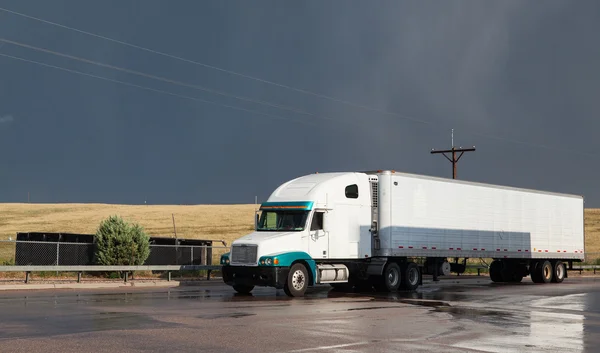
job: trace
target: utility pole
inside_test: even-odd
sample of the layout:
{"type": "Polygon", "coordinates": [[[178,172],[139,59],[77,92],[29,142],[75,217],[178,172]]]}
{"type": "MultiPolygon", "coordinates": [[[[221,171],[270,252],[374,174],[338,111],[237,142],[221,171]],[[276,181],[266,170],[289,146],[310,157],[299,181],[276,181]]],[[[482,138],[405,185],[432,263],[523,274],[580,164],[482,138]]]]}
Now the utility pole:
{"type": "Polygon", "coordinates": [[[465,152],[475,151],[475,145],[471,148],[463,148],[461,147],[457,148],[454,146],[453,129],[452,130],[452,148],[448,150],[443,150],[437,151],[434,149],[432,149],[431,154],[443,154],[446,159],[449,160],[452,164],[453,171],[452,176],[453,174],[453,179],[456,179],[457,164],[460,159],[465,152]],[[452,153],[452,158],[445,154],[448,153],[452,153]],[[457,152],[461,152],[460,153],[457,158],[457,152]]]}

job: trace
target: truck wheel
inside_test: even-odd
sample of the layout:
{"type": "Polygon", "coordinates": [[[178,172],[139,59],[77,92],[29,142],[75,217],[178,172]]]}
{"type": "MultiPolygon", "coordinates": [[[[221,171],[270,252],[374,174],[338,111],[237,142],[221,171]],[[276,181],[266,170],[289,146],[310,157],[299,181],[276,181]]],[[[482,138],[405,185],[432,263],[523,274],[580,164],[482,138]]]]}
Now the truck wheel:
{"type": "Polygon", "coordinates": [[[497,260],[495,260],[490,264],[489,271],[490,279],[494,282],[498,283],[500,282],[504,282],[502,275],[502,268],[503,270],[502,262],[497,260]]]}
{"type": "Polygon", "coordinates": [[[537,269],[540,273],[538,275],[542,282],[543,283],[550,283],[553,278],[553,269],[552,265],[549,261],[545,260],[538,265],[537,269]]]}
{"type": "Polygon", "coordinates": [[[251,294],[249,293],[253,290],[254,286],[242,285],[233,285],[234,290],[239,293],[242,294],[246,294],[244,295],[251,294]]]}
{"type": "Polygon", "coordinates": [[[383,272],[383,276],[381,278],[381,284],[380,288],[390,292],[397,291],[400,285],[401,281],[401,272],[400,268],[397,263],[391,262],[386,265],[383,272]]]}
{"type": "Polygon", "coordinates": [[[299,297],[303,296],[308,286],[309,280],[308,273],[305,266],[300,263],[295,263],[291,268],[288,275],[284,288],[285,293],[289,296],[294,297],[299,297]]]}
{"type": "Polygon", "coordinates": [[[403,265],[402,268],[401,288],[408,290],[413,290],[417,289],[421,280],[421,272],[418,267],[418,265],[412,262],[403,265]]]}
{"type": "Polygon", "coordinates": [[[563,262],[559,261],[557,261],[553,263],[553,275],[552,282],[556,283],[560,283],[564,280],[566,272],[566,268],[563,262]]]}

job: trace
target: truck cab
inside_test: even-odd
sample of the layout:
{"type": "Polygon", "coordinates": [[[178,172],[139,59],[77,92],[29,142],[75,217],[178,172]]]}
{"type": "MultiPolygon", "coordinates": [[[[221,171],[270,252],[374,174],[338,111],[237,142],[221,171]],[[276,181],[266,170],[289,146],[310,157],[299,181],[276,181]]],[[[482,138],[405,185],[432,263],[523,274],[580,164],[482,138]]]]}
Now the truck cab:
{"type": "Polygon", "coordinates": [[[346,266],[336,263],[343,260],[371,257],[371,233],[372,213],[371,186],[368,175],[361,173],[328,173],[310,175],[291,180],[278,187],[270,196],[266,202],[260,205],[259,215],[255,231],[232,242],[231,252],[222,256],[223,274],[224,281],[240,293],[248,293],[256,286],[267,286],[282,289],[289,295],[294,296],[302,295],[308,286],[321,283],[347,282],[349,274],[346,266]]]}

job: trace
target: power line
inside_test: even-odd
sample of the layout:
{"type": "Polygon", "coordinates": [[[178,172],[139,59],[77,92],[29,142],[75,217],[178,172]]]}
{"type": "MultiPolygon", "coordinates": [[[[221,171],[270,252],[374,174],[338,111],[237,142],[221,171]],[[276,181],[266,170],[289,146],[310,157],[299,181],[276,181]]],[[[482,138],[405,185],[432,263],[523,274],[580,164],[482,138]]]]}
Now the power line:
{"type": "Polygon", "coordinates": [[[416,122],[430,125],[433,123],[402,114],[394,113],[343,100],[338,98],[283,84],[229,70],[171,54],[130,43],[72,27],[25,14],[0,7],[0,11],[4,11],[15,15],[34,20],[48,24],[105,40],[140,50],[177,60],[211,69],[263,83],[268,84],[324,99],[367,110],[383,114],[399,117],[416,122]]]}
{"type": "Polygon", "coordinates": [[[193,97],[178,94],[162,90],[152,88],[127,82],[104,77],[83,72],[40,62],[6,54],[0,53],[0,56],[39,65],[44,67],[56,69],[71,73],[77,74],[107,81],[120,84],[145,90],[168,95],[213,105],[261,115],[280,120],[285,120],[307,125],[317,125],[315,124],[304,120],[292,119],[249,109],[242,108],[193,97]]]}
{"type": "MultiPolygon", "coordinates": [[[[403,114],[396,113],[359,104],[326,95],[295,87],[225,69],[197,61],[134,44],[112,38],[47,20],[4,8],[0,7],[0,10],[11,14],[80,33],[126,46],[165,57],[196,65],[267,84],[332,101],[346,105],[390,116],[398,117],[407,120],[427,125],[434,128],[438,128],[437,123],[432,122],[416,118],[403,114]]],[[[535,143],[506,138],[479,132],[472,130],[464,130],[468,133],[477,136],[524,145],[550,150],[560,151],[587,156],[597,157],[597,155],[570,149],[559,148],[535,143]]],[[[293,108],[283,106],[277,108],[293,111],[302,114],[318,117],[317,115],[307,112],[301,111],[297,111],[293,108]]],[[[251,100],[255,103],[260,104],[264,104],[276,107],[279,105],[271,103],[251,100]]],[[[215,92],[211,93],[220,94],[215,92]]]]}
{"type": "MultiPolygon", "coordinates": [[[[280,109],[338,123],[343,123],[360,127],[364,127],[354,122],[338,120],[324,115],[319,115],[292,107],[231,94],[205,87],[175,80],[138,71],[99,62],[31,45],[6,39],[0,37],[0,43],[6,43],[25,48],[43,52],[62,57],[131,74],[164,82],[184,87],[203,91],[248,102],[280,109]]],[[[469,131],[472,135],[479,136],[500,141],[504,141],[546,149],[565,152],[587,156],[596,157],[597,155],[570,149],[560,148],[534,143],[516,140],[478,132],[473,130],[469,131]]],[[[430,128],[440,129],[443,127],[431,125],[430,128]]],[[[240,110],[243,108],[239,108],[229,105],[222,105],[240,110]]],[[[208,101],[203,101],[210,104],[217,104],[216,102],[208,101]]],[[[245,110],[249,112],[258,112],[253,110],[245,110]]],[[[274,115],[266,114],[266,116],[276,116],[274,115]]],[[[265,115],[264,112],[259,114],[265,115]]]]}
{"type": "Polygon", "coordinates": [[[99,62],[88,59],[67,54],[39,47],[24,43],[6,39],[7,38],[0,38],[0,42],[5,43],[62,57],[86,63],[119,71],[168,83],[207,92],[214,94],[237,99],[247,102],[258,104],[289,111],[300,114],[311,116],[322,119],[339,122],[340,121],[326,116],[319,116],[315,114],[284,105],[254,99],[242,96],[235,95],[205,87],[150,74],[117,66],[112,65],[99,62]]]}
{"type": "MultiPolygon", "coordinates": [[[[207,68],[223,72],[240,77],[306,94],[370,111],[401,118],[435,127],[437,127],[431,122],[401,114],[395,113],[354,103],[344,100],[322,94],[267,80],[225,69],[193,60],[152,49],[101,35],[69,26],[47,20],[4,8],[0,7],[0,10],[8,13],[44,23],[83,34],[112,42],[147,52],[207,68]]],[[[465,131],[478,136],[504,141],[552,150],[562,151],[589,156],[597,156],[588,153],[567,149],[562,149],[544,145],[500,137],[488,134],[472,131],[465,131]]]]}

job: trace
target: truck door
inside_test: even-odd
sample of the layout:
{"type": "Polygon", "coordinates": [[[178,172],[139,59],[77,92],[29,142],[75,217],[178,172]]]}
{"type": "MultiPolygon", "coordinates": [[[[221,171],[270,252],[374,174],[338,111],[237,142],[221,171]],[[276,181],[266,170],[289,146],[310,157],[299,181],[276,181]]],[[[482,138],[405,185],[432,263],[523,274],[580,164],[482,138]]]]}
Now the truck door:
{"type": "Polygon", "coordinates": [[[312,219],[309,234],[309,253],[313,259],[321,259],[330,257],[329,256],[328,250],[329,236],[324,230],[323,224],[324,224],[324,211],[315,210],[312,219]]]}

